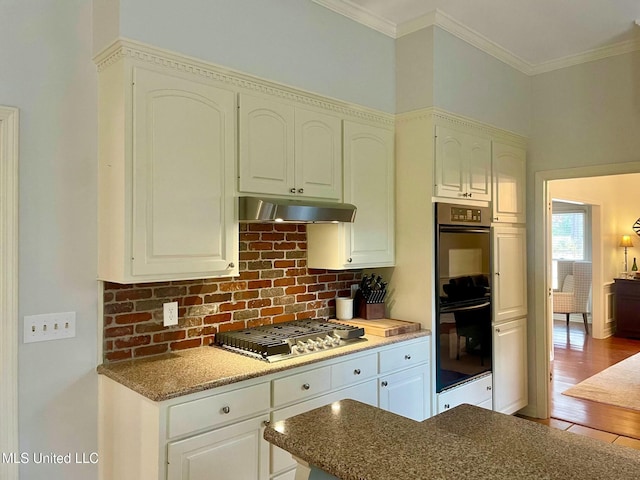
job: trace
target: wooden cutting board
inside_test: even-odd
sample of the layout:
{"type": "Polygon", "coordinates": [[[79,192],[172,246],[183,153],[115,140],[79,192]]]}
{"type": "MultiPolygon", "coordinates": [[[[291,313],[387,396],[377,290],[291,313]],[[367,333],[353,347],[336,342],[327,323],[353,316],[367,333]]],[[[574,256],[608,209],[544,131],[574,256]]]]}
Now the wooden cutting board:
{"type": "Polygon", "coordinates": [[[412,332],[420,330],[421,327],[419,323],[410,322],[390,319],[382,319],[368,320],[359,318],[355,318],[350,320],[330,320],[333,322],[364,328],[365,334],[377,336],[387,337],[412,332]]]}

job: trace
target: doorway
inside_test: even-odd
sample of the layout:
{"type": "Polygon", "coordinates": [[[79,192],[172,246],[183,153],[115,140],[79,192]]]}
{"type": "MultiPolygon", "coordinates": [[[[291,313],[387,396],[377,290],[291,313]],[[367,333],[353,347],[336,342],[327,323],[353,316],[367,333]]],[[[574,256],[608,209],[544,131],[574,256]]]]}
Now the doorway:
{"type": "Polygon", "coordinates": [[[599,191],[601,187],[582,188],[582,202],[601,206],[599,212],[594,209],[593,223],[600,226],[600,231],[592,238],[601,240],[601,245],[592,247],[592,262],[598,266],[594,270],[593,283],[601,293],[593,293],[593,310],[600,312],[603,324],[613,326],[610,312],[610,294],[607,290],[607,284],[611,283],[620,270],[622,250],[617,247],[618,237],[628,222],[629,230],[633,222],[626,218],[640,213],[634,212],[632,202],[628,202],[629,187],[640,178],[626,175],[640,173],[640,162],[627,163],[537,172],[534,179],[534,223],[529,239],[533,256],[533,266],[529,274],[532,296],[530,318],[536,319],[529,324],[529,347],[532,354],[529,373],[532,396],[529,400],[533,407],[527,413],[542,418],[549,418],[550,381],[552,372],[553,350],[552,307],[551,303],[552,277],[550,246],[550,225],[552,180],[573,180],[586,182],[609,181],[606,187],[611,199],[604,202],[584,197],[599,191]],[[611,202],[626,205],[621,213],[619,205],[617,217],[610,214],[609,206],[611,202]],[[599,268],[600,276],[595,273],[599,268]]]}
{"type": "MultiPolygon", "coordinates": [[[[18,452],[18,370],[17,365],[18,353],[18,130],[19,124],[18,109],[0,106],[0,367],[0,451],[8,453],[18,452]]],[[[18,480],[18,466],[10,462],[0,462],[0,478],[11,480],[18,480]]]]}

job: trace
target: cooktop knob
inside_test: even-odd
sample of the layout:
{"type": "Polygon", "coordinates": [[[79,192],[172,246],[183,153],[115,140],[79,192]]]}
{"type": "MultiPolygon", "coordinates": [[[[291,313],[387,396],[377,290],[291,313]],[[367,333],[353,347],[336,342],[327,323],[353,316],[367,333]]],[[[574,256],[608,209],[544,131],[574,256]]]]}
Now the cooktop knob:
{"type": "Polygon", "coordinates": [[[318,337],[317,337],[315,341],[316,346],[320,349],[325,348],[325,343],[322,338],[318,337]]]}
{"type": "Polygon", "coordinates": [[[298,353],[304,353],[306,349],[306,346],[304,342],[298,341],[295,346],[298,353]]]}
{"type": "Polygon", "coordinates": [[[307,343],[307,348],[310,352],[311,351],[315,350],[316,346],[315,342],[312,340],[308,340],[307,343]]]}

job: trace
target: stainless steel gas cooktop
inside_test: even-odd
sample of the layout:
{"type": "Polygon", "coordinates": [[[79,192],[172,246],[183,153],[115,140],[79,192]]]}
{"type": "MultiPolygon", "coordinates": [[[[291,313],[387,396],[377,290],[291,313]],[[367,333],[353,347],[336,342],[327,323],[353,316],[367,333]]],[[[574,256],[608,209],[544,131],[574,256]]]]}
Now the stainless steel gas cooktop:
{"type": "Polygon", "coordinates": [[[262,326],[235,331],[217,333],[215,339],[215,344],[232,351],[270,362],[277,361],[340,347],[354,342],[363,340],[364,329],[347,325],[332,323],[326,320],[318,319],[307,319],[262,326]]]}

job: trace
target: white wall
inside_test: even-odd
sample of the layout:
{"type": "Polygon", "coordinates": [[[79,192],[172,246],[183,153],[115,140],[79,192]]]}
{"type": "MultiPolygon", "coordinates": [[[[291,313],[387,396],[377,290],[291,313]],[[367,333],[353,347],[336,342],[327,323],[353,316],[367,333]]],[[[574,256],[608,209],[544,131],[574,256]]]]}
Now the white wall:
{"type": "Polygon", "coordinates": [[[443,109],[526,136],[530,136],[531,106],[531,78],[499,60],[440,28],[434,28],[434,105],[443,109]]]}
{"type": "Polygon", "coordinates": [[[434,94],[433,90],[434,74],[434,33],[435,27],[427,27],[396,39],[396,113],[404,113],[423,108],[434,106],[434,94]]]}
{"type": "MultiPolygon", "coordinates": [[[[120,0],[120,35],[268,79],[327,96],[392,113],[395,112],[395,47],[393,39],[307,0],[244,0],[240,1],[220,0],[120,0]]],[[[95,49],[100,49],[101,39],[96,41],[95,49]]],[[[113,0],[96,0],[101,4],[113,0]]]]}
{"type": "MultiPolygon", "coordinates": [[[[96,244],[96,73],[91,58],[91,2],[87,0],[4,0],[0,5],[0,104],[18,107],[20,111],[19,315],[21,332],[23,315],[74,310],[77,314],[77,338],[24,345],[20,334],[19,359],[19,430],[21,451],[30,453],[68,453],[97,451],[97,380],[95,375],[97,322],[96,244]]],[[[97,470],[94,466],[72,465],[37,465],[31,463],[20,466],[20,478],[24,480],[47,479],[81,480],[94,478],[97,470]]]]}

